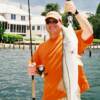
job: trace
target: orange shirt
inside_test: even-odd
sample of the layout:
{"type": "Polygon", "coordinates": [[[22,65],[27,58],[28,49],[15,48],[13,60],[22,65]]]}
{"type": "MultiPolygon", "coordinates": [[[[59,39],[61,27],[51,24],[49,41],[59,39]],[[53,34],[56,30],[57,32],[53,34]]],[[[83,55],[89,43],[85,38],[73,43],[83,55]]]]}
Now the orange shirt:
{"type": "MultiPolygon", "coordinates": [[[[33,55],[33,60],[36,62],[37,66],[43,64],[45,67],[44,85],[44,91],[42,100],[58,100],[58,99],[66,96],[65,90],[64,89],[61,83],[62,79],[62,37],[63,36],[59,35],[60,36],[55,39],[54,40],[50,39],[47,41],[41,44],[38,49],[37,49],[33,55]]],[[[78,42],[78,48],[79,46],[78,51],[80,55],[83,52],[87,45],[91,43],[92,41],[92,39],[90,39],[94,37],[89,38],[87,41],[82,40],[82,37],[81,39],[80,35],[82,32],[83,31],[79,31],[77,32],[78,42]],[[89,43],[86,42],[88,41],[89,43]]]]}

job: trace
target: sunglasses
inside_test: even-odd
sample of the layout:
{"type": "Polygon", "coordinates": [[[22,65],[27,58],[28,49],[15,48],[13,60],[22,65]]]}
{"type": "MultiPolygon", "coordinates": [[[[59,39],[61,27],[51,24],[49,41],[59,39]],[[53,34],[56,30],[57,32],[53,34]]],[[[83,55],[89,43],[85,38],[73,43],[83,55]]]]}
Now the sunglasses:
{"type": "Polygon", "coordinates": [[[49,18],[50,19],[46,19],[46,24],[57,24],[58,22],[58,20],[49,18]]]}

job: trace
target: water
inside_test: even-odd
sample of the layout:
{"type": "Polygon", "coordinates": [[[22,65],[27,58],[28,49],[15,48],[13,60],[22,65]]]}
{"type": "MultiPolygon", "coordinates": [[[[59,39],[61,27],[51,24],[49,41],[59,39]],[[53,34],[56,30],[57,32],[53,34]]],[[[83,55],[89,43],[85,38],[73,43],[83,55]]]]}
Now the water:
{"type": "Polygon", "coordinates": [[[85,70],[88,77],[89,82],[91,86],[91,89],[82,96],[83,100],[100,100],[100,49],[92,49],[92,56],[93,57],[89,58],[88,53],[88,51],[86,51],[84,56],[83,57],[83,61],[85,66],[85,70]]]}
{"type": "MultiPolygon", "coordinates": [[[[31,77],[28,76],[27,72],[27,68],[28,60],[30,56],[29,50],[27,49],[24,50],[20,49],[0,49],[0,100],[31,100],[31,77]]],[[[88,53],[88,51],[86,51],[84,57],[83,55],[83,59],[85,66],[85,70],[87,74],[89,81],[91,85],[91,89],[87,92],[82,95],[82,100],[100,100],[100,94],[99,96],[100,90],[100,57],[100,49],[95,49],[91,51],[93,53],[91,58],[89,58],[88,53]]],[[[36,81],[36,90],[37,99],[35,100],[40,100],[42,93],[42,88],[41,88],[43,84],[40,83],[42,83],[42,79],[38,77],[35,77],[36,81]]]]}

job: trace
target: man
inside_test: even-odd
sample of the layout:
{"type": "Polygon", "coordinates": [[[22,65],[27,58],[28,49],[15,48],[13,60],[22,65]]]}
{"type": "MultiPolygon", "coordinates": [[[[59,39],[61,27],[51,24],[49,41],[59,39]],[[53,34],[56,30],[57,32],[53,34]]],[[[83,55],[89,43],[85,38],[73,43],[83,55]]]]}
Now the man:
{"type": "MultiPolygon", "coordinates": [[[[58,12],[52,11],[46,15],[45,21],[46,23],[46,28],[50,36],[49,40],[48,40],[41,44],[40,45],[36,51],[33,54],[32,58],[35,64],[33,68],[32,67],[28,67],[28,71],[30,75],[33,75],[38,67],[40,65],[44,65],[45,69],[44,74],[44,80],[43,95],[42,100],[67,100],[66,96],[67,94],[65,91],[64,85],[62,79],[62,43],[63,37],[61,33],[62,33],[62,21],[61,17],[58,12]]],[[[85,48],[92,42],[93,38],[92,33],[93,35],[93,31],[91,26],[87,19],[84,16],[77,12],[76,8],[72,1],[69,1],[65,2],[65,8],[67,12],[72,12],[70,13],[74,14],[80,25],[82,29],[76,32],[78,40],[78,52],[80,56],[84,51],[85,48]]],[[[79,67],[79,73],[78,77],[79,82],[80,92],[82,92],[86,91],[89,87],[87,80],[82,67],[82,65],[80,62],[79,67]]]]}

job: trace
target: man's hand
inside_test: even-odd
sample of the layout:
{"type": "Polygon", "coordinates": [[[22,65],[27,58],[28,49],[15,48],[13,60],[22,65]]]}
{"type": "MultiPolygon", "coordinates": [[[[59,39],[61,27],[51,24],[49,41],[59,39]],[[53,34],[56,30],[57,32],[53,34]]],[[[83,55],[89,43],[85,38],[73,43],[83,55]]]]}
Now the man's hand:
{"type": "Polygon", "coordinates": [[[35,75],[36,75],[36,63],[32,63],[28,65],[28,73],[30,76],[35,75]]]}
{"type": "Polygon", "coordinates": [[[74,5],[73,1],[65,1],[64,8],[64,12],[72,12],[70,13],[75,14],[76,10],[76,6],[74,5]]]}

